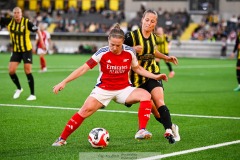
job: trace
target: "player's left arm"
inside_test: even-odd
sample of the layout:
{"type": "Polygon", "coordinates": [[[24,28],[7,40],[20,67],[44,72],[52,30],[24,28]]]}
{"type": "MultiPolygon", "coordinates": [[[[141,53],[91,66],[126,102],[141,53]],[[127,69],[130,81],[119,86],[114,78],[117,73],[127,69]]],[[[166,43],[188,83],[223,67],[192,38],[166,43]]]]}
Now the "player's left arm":
{"type": "Polygon", "coordinates": [[[156,49],[155,50],[155,57],[158,58],[166,60],[167,62],[171,62],[175,64],[176,66],[178,63],[178,59],[174,56],[167,56],[161,53],[156,49]]]}
{"type": "Polygon", "coordinates": [[[36,32],[38,35],[39,43],[41,44],[42,48],[42,49],[46,50],[46,46],[45,46],[41,32],[36,25],[35,26],[32,22],[28,21],[28,29],[33,32],[36,32]]]}
{"type": "Polygon", "coordinates": [[[42,34],[39,29],[38,31],[37,29],[37,33],[39,38],[39,43],[41,44],[42,48],[42,49],[46,50],[46,48],[45,44],[43,40],[42,34]]]}
{"type": "Polygon", "coordinates": [[[148,71],[138,64],[138,61],[135,55],[136,54],[132,52],[132,56],[131,69],[136,73],[142,76],[157,80],[162,80],[166,81],[168,80],[168,76],[167,78],[166,74],[154,74],[148,71]]]}
{"type": "Polygon", "coordinates": [[[138,74],[145,77],[157,80],[161,80],[168,81],[168,78],[166,74],[154,74],[148,71],[141,66],[140,65],[136,65],[138,66],[132,67],[132,69],[133,71],[138,74]]]}

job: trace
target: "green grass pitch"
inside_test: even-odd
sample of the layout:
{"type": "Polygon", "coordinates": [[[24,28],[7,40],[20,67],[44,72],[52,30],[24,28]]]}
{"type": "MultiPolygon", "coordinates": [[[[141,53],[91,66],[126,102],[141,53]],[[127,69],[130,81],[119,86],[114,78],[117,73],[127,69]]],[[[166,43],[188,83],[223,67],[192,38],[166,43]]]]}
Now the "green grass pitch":
{"type": "MultiPolygon", "coordinates": [[[[54,85],[58,83],[75,69],[84,63],[91,55],[47,55],[46,57],[48,68],[48,72],[44,73],[39,73],[39,57],[34,55],[33,73],[35,80],[36,101],[27,101],[25,99],[30,95],[26,77],[23,71],[23,63],[20,64],[17,73],[24,91],[21,95],[19,99],[12,99],[15,88],[8,74],[8,65],[10,54],[0,53],[0,138],[0,160],[7,160],[78,160],[80,152],[150,152],[155,152],[159,155],[167,155],[165,159],[182,160],[200,160],[204,159],[235,160],[239,159],[240,155],[240,146],[239,142],[240,138],[240,92],[234,92],[233,89],[237,86],[237,82],[235,72],[235,66],[236,60],[204,59],[179,58],[179,66],[173,66],[176,73],[175,77],[164,83],[165,91],[165,101],[172,115],[172,121],[180,126],[181,141],[173,145],[168,144],[167,140],[163,138],[164,130],[152,116],[148,124],[148,130],[153,133],[152,139],[144,141],[138,141],[133,138],[137,130],[137,116],[138,104],[134,105],[130,108],[111,102],[107,108],[99,111],[89,118],[85,120],[81,127],[76,130],[67,140],[68,144],[62,147],[52,147],[51,145],[59,135],[69,119],[81,106],[88,95],[94,86],[98,75],[98,66],[78,79],[67,84],[66,88],[57,95],[53,94],[52,89],[54,85]],[[110,142],[108,147],[104,149],[93,149],[87,140],[88,134],[94,127],[104,127],[110,132],[110,142]],[[208,147],[204,150],[192,151],[202,147],[208,147]],[[235,142],[237,143],[228,145],[227,142],[235,142]],[[218,144],[226,144],[226,145],[218,147],[218,144]],[[167,156],[174,153],[178,153],[173,156],[167,156]],[[119,111],[117,112],[106,112],[108,111],[119,111]],[[209,148],[214,145],[216,148],[209,148]],[[185,154],[179,154],[185,152],[185,154]]],[[[166,66],[161,60],[161,69],[163,73],[168,73],[166,66]]]]}

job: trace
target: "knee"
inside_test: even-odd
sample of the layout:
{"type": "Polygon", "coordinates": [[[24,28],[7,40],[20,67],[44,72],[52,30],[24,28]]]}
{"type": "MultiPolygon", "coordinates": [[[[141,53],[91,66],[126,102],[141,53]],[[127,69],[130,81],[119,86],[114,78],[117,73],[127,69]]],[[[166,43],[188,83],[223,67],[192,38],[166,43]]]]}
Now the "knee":
{"type": "Polygon", "coordinates": [[[88,109],[85,109],[81,108],[78,112],[78,114],[84,118],[87,118],[88,116],[87,112],[88,113],[89,112],[88,109]]]}
{"type": "Polygon", "coordinates": [[[16,69],[10,67],[8,70],[9,71],[9,75],[12,75],[16,73],[16,69]]]}
{"type": "Polygon", "coordinates": [[[9,75],[14,75],[15,73],[15,71],[13,70],[9,70],[9,75]]]}
{"type": "Polygon", "coordinates": [[[24,69],[25,74],[30,74],[31,73],[31,69],[24,69]]]}
{"type": "Polygon", "coordinates": [[[145,91],[140,95],[140,101],[149,100],[151,100],[151,94],[149,92],[145,91]]]}
{"type": "Polygon", "coordinates": [[[93,109],[86,107],[82,107],[78,112],[78,114],[84,118],[86,118],[92,115],[95,111],[93,109]]]}

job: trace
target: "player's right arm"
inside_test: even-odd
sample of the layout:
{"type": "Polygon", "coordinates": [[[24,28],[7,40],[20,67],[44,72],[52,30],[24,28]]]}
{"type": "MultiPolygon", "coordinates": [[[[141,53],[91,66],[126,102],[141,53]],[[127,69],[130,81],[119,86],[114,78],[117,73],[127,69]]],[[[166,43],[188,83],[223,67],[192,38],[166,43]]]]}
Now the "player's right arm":
{"type": "Polygon", "coordinates": [[[66,78],[61,82],[53,87],[53,92],[56,94],[63,89],[64,89],[64,88],[68,82],[72,81],[76,79],[86,73],[90,68],[88,64],[86,63],[84,64],[75,70],[66,78]]]}

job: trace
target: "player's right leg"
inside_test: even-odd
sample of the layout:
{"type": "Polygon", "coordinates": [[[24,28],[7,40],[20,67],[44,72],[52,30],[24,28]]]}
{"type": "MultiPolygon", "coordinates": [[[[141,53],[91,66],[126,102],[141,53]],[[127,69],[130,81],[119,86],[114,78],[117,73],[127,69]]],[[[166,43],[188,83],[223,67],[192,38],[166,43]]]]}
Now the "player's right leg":
{"type": "Polygon", "coordinates": [[[18,77],[16,73],[16,71],[20,62],[17,61],[19,60],[15,58],[20,58],[18,57],[13,56],[16,54],[13,54],[10,60],[8,68],[9,72],[9,75],[15,85],[16,85],[17,89],[14,94],[13,97],[13,99],[16,99],[20,97],[20,95],[23,91],[23,89],[21,87],[18,77]]]}
{"type": "Polygon", "coordinates": [[[96,99],[96,98],[89,96],[86,100],[85,102],[78,112],[74,114],[71,118],[67,123],[59,138],[51,145],[54,146],[62,146],[67,144],[66,140],[82,123],[85,119],[86,118],[90,116],[94,113],[99,109],[101,108],[103,104],[96,99]]]}

